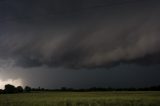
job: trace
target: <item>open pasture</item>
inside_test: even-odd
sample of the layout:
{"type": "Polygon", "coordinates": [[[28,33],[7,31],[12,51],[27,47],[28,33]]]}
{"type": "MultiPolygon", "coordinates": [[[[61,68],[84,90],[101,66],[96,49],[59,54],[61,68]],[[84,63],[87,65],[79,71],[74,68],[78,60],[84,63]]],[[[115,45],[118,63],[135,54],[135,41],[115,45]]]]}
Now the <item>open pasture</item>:
{"type": "Polygon", "coordinates": [[[8,94],[0,95],[0,106],[160,106],[160,92],[156,91],[149,91],[143,92],[139,91],[131,92],[126,92],[120,91],[122,92],[35,92],[31,93],[13,94],[8,94]]]}

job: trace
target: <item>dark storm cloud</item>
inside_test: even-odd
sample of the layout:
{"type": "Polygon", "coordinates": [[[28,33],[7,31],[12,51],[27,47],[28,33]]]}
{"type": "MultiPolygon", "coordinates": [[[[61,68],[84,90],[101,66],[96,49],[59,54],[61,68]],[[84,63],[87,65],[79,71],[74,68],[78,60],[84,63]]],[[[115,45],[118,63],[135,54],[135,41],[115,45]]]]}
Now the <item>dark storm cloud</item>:
{"type": "Polygon", "coordinates": [[[156,1],[144,0],[97,0],[83,0],[79,1],[71,0],[46,0],[48,1],[40,0],[39,1],[33,0],[14,0],[16,1],[8,0],[2,0],[0,3],[0,11],[1,15],[0,17],[1,21],[0,30],[1,30],[0,34],[0,58],[7,58],[15,60],[16,64],[25,67],[43,66],[44,65],[51,66],[55,66],[77,68],[83,68],[104,67],[108,67],[122,63],[120,62],[128,63],[132,62],[140,64],[156,64],[160,62],[159,55],[160,49],[158,45],[160,44],[160,33],[159,29],[160,25],[159,23],[160,13],[159,15],[160,7],[160,2],[156,1]]]}
{"type": "Polygon", "coordinates": [[[91,69],[93,70],[79,69],[75,70],[73,69],[61,68],[45,67],[47,66],[37,67],[28,68],[18,67],[4,67],[4,69],[0,71],[0,78],[5,81],[9,79],[11,79],[15,80],[20,79],[23,81],[23,85],[29,85],[33,87],[38,87],[51,88],[60,88],[64,86],[66,87],[79,88],[101,87],[146,87],[154,85],[158,85],[160,82],[160,77],[159,79],[160,71],[160,66],[158,65],[144,67],[139,65],[139,66],[131,64],[130,65],[120,64],[120,65],[113,68],[107,69],[91,69]]]}

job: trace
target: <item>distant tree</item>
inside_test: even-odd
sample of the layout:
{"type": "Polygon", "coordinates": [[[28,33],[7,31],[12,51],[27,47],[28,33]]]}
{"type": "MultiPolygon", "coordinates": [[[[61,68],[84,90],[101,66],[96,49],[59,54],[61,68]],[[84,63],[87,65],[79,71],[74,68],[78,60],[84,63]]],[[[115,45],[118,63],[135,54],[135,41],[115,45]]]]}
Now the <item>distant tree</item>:
{"type": "Polygon", "coordinates": [[[22,93],[23,91],[23,87],[22,86],[18,86],[16,89],[16,90],[18,93],[22,93]]]}
{"type": "Polygon", "coordinates": [[[68,89],[65,87],[61,87],[61,91],[66,91],[68,89]]]}
{"type": "Polygon", "coordinates": [[[41,91],[45,91],[45,88],[41,88],[41,91]]]}
{"type": "Polygon", "coordinates": [[[31,87],[27,86],[25,88],[25,92],[30,92],[32,90],[31,87]]]}
{"type": "Polygon", "coordinates": [[[38,88],[38,91],[42,90],[41,89],[40,85],[38,88]]]}
{"type": "Polygon", "coordinates": [[[32,88],[31,91],[36,91],[36,88],[32,88]]]}
{"type": "Polygon", "coordinates": [[[16,93],[16,89],[15,86],[8,84],[6,85],[5,86],[5,90],[4,88],[5,93],[16,93]]]}

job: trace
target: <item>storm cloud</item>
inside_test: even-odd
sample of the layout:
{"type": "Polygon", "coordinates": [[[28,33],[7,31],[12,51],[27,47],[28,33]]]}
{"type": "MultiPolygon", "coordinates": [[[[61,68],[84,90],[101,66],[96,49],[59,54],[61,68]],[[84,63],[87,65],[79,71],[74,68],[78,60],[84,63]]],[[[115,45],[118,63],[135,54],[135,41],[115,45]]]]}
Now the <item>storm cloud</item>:
{"type": "Polygon", "coordinates": [[[109,67],[122,63],[151,64],[160,64],[160,30],[160,26],[159,22],[160,16],[159,12],[160,10],[160,2],[152,0],[152,2],[149,0],[85,0],[78,1],[72,0],[38,0],[40,1],[32,0],[20,0],[16,0],[17,2],[9,0],[0,0],[0,15],[1,13],[0,20],[1,25],[0,28],[0,59],[6,59],[13,60],[16,65],[24,67],[36,67],[40,66],[59,67],[80,68],[109,67]]]}

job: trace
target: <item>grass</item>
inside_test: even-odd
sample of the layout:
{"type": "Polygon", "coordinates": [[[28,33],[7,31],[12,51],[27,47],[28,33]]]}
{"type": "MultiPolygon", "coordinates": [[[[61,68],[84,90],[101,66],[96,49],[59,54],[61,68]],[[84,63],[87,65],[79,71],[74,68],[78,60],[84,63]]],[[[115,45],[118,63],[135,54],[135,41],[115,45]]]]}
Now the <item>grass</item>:
{"type": "Polygon", "coordinates": [[[139,91],[135,91],[133,92],[48,92],[30,93],[16,94],[12,94],[0,95],[0,106],[160,106],[160,92],[158,91],[149,91],[143,92],[139,91]]]}

